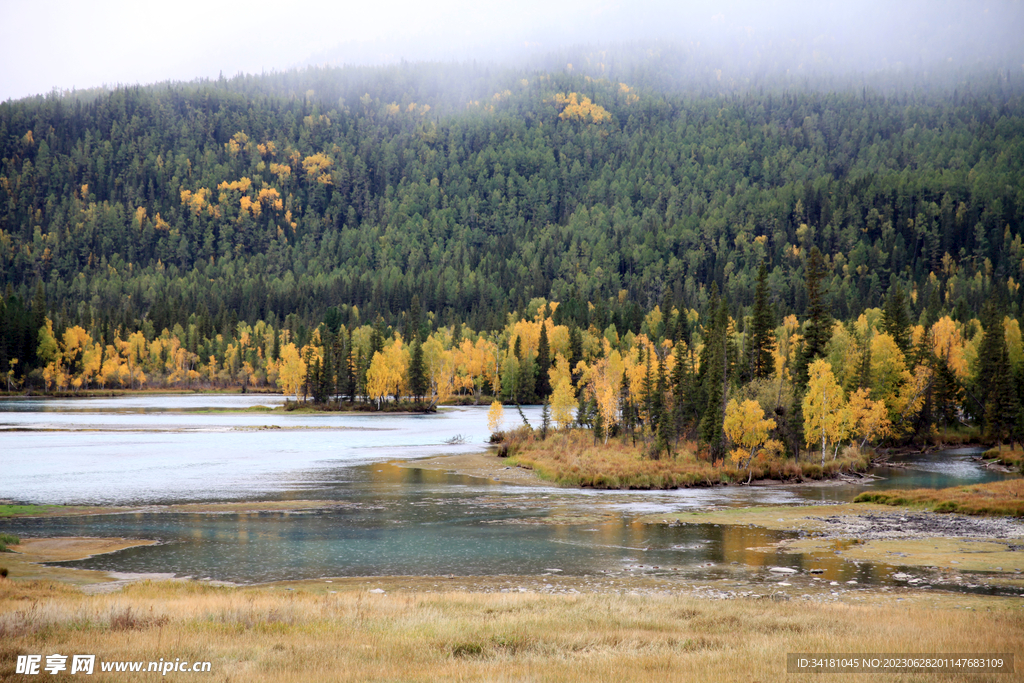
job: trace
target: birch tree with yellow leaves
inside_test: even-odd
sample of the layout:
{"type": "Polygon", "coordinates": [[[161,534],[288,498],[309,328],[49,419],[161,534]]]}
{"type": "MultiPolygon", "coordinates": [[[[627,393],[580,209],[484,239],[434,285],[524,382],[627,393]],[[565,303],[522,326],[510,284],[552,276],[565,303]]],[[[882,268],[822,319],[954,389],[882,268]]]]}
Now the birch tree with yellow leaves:
{"type": "Polygon", "coordinates": [[[724,428],[726,434],[731,441],[741,447],[733,452],[733,460],[738,464],[746,455],[746,462],[743,466],[749,470],[751,462],[758,448],[762,446],[768,439],[770,432],[777,426],[774,419],[765,419],[764,410],[757,401],[748,399],[740,402],[732,398],[727,405],[725,413],[724,428]]]}
{"type": "Polygon", "coordinates": [[[808,370],[808,384],[803,403],[805,441],[808,447],[814,446],[820,439],[821,451],[821,465],[824,466],[825,455],[829,444],[835,444],[837,453],[840,442],[847,438],[850,428],[850,412],[844,398],[843,393],[832,372],[830,364],[825,359],[819,359],[812,362],[808,370]]]}
{"type": "Polygon", "coordinates": [[[572,382],[569,361],[560,353],[556,355],[555,362],[549,372],[550,383],[553,388],[551,402],[552,416],[560,429],[567,429],[574,423],[575,419],[574,411],[576,407],[576,391],[572,382]]]}

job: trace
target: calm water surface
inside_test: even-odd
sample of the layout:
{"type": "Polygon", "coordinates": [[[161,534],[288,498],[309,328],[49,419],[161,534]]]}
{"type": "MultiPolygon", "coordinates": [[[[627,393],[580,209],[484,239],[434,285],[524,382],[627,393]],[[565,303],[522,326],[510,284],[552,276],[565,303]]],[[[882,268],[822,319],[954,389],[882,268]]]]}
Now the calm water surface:
{"type": "MultiPolygon", "coordinates": [[[[344,504],[335,509],[312,513],[209,514],[191,515],[143,513],[4,522],[4,529],[27,537],[62,535],[124,536],[158,539],[160,545],[131,549],[78,562],[74,566],[125,572],[159,572],[243,582],[335,576],[537,574],[553,568],[576,575],[622,571],[642,564],[649,571],[708,577],[728,574],[733,566],[819,566],[839,578],[877,583],[887,568],[779,554],[765,548],[785,534],[710,525],[675,527],[637,523],[640,514],[751,504],[792,504],[813,500],[850,500],[866,486],[792,487],[738,487],[652,492],[612,492],[512,486],[496,481],[404,466],[395,461],[441,454],[484,450],[486,434],[486,407],[447,409],[430,416],[209,412],[281,404],[282,397],[198,395],[71,400],[0,400],[0,498],[36,503],[141,504],[225,500],[330,499],[344,504]]],[[[908,459],[906,468],[887,468],[873,487],[922,487],[991,481],[1005,476],[979,468],[969,456],[977,451],[961,450],[908,459]]],[[[539,424],[540,409],[523,409],[533,424],[539,424]]],[[[520,421],[514,410],[505,412],[507,426],[520,421]]]]}

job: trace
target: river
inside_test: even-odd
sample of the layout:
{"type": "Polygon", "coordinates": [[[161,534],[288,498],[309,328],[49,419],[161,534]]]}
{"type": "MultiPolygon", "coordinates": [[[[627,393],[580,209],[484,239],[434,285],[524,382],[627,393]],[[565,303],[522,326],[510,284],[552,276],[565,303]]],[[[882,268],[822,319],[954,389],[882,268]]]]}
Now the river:
{"type": "MultiPolygon", "coordinates": [[[[258,406],[278,406],[284,399],[270,395],[169,395],[77,400],[0,399],[0,498],[26,503],[131,505],[250,500],[328,500],[340,503],[330,509],[304,513],[182,514],[157,512],[3,521],[0,529],[23,536],[111,536],[156,539],[160,543],[78,561],[71,566],[121,572],[158,572],[244,583],[333,576],[542,574],[554,569],[569,576],[620,573],[642,565],[649,572],[708,578],[730,576],[738,567],[801,566],[806,558],[763,550],[787,534],[756,529],[699,525],[681,527],[638,523],[637,516],[719,506],[782,505],[813,501],[849,501],[866,486],[723,487],[652,492],[583,490],[511,485],[492,480],[415,467],[415,459],[440,454],[481,451],[486,448],[486,407],[443,408],[435,415],[316,414],[259,411],[258,406]]],[[[883,469],[873,487],[943,486],[996,480],[1006,476],[980,468],[967,449],[908,458],[905,467],[883,469]]],[[[834,576],[879,583],[892,567],[833,562],[834,576]]],[[[539,425],[540,407],[525,407],[527,420],[539,425]]],[[[514,409],[504,412],[509,426],[521,420],[514,409]]]]}

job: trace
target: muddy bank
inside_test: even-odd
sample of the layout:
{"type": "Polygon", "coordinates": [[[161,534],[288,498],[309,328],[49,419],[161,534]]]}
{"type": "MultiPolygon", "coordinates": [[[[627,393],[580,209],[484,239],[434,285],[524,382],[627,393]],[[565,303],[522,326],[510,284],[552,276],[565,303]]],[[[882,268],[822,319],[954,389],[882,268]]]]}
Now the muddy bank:
{"type": "Polygon", "coordinates": [[[435,456],[421,459],[393,461],[388,464],[400,466],[450,472],[452,473],[488,479],[521,486],[540,486],[551,487],[557,485],[540,479],[532,469],[511,465],[507,459],[497,457],[494,450],[485,452],[435,456]]]}
{"type": "Polygon", "coordinates": [[[872,562],[895,567],[929,567],[954,571],[987,572],[1015,581],[1024,573],[1024,522],[1010,518],[982,517],[935,513],[873,504],[816,505],[719,509],[704,512],[645,516],[642,520],[647,523],[678,524],[710,524],[759,527],[779,531],[796,532],[796,537],[780,541],[776,547],[786,552],[804,554],[812,558],[840,559],[852,563],[872,562]]]}
{"type": "Polygon", "coordinates": [[[9,546],[12,552],[0,554],[0,564],[9,570],[9,580],[54,580],[81,586],[116,581],[108,572],[48,565],[48,563],[82,560],[98,555],[110,553],[133,547],[154,545],[157,541],[142,539],[73,537],[59,538],[22,538],[20,544],[9,546]]]}

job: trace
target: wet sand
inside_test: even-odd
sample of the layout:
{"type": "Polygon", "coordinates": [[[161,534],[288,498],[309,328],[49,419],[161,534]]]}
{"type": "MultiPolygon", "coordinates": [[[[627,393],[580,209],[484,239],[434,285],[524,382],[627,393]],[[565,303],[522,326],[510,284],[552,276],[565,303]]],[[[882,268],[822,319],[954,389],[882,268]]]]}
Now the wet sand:
{"type": "Polygon", "coordinates": [[[0,565],[8,568],[10,578],[16,580],[54,580],[81,586],[118,580],[105,571],[87,570],[58,566],[49,566],[42,563],[48,563],[81,560],[97,555],[115,552],[128,548],[152,545],[157,541],[141,539],[75,537],[43,538],[22,539],[20,544],[8,546],[13,552],[0,554],[0,565]]]}
{"type": "Polygon", "coordinates": [[[482,453],[473,453],[435,456],[423,459],[394,461],[390,464],[401,466],[451,472],[457,474],[472,476],[520,486],[543,486],[550,487],[555,485],[540,478],[531,469],[510,465],[507,459],[497,457],[492,449],[482,453]]]}
{"type": "Polygon", "coordinates": [[[773,530],[798,532],[798,538],[781,541],[777,546],[787,552],[837,556],[852,562],[875,562],[900,566],[934,567],[959,572],[968,571],[1004,574],[1016,579],[1024,572],[1024,522],[1004,517],[981,517],[931,512],[867,503],[850,504],[735,508],[670,515],[647,515],[641,519],[647,523],[683,524],[714,524],[736,526],[754,526],[773,530]]]}

